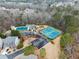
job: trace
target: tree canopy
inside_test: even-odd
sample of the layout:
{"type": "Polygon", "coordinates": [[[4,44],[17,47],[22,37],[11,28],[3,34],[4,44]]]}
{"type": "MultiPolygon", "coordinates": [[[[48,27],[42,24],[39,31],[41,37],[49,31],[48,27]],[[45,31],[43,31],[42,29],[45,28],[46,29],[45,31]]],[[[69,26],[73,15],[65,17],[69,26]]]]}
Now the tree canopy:
{"type": "Polygon", "coordinates": [[[79,27],[79,22],[78,24],[79,19],[78,19],[74,16],[70,15],[66,15],[64,16],[65,26],[66,32],[72,33],[78,31],[79,27]]]}
{"type": "Polygon", "coordinates": [[[79,15],[79,10],[73,10],[72,13],[74,15],[79,15]]]}
{"type": "Polygon", "coordinates": [[[66,33],[62,35],[60,43],[62,47],[64,47],[68,45],[71,45],[74,41],[74,37],[72,37],[72,35],[68,33],[66,33]]]}
{"type": "Polygon", "coordinates": [[[55,20],[60,20],[61,18],[61,13],[58,12],[54,14],[53,17],[55,20]]]}
{"type": "Polygon", "coordinates": [[[21,35],[19,31],[15,30],[11,30],[11,36],[16,36],[20,37],[21,35]]]}
{"type": "Polygon", "coordinates": [[[0,31],[0,36],[1,38],[5,38],[6,36],[2,33],[0,31]]]}
{"type": "Polygon", "coordinates": [[[34,50],[34,46],[31,45],[31,46],[26,47],[24,50],[24,55],[26,56],[32,54],[34,54],[35,48],[34,50]]]}

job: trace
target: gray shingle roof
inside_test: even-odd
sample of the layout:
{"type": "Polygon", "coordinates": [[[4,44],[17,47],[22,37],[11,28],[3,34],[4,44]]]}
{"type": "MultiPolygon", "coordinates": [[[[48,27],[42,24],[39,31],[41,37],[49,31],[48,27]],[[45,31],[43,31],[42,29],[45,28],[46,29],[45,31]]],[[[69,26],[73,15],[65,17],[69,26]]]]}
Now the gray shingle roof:
{"type": "Polygon", "coordinates": [[[15,36],[13,37],[8,37],[3,40],[3,43],[4,47],[2,48],[8,47],[12,47],[12,48],[16,46],[15,43],[16,38],[19,38],[15,36]]]}
{"type": "Polygon", "coordinates": [[[0,55],[0,59],[7,59],[9,58],[5,55],[0,55]]]}

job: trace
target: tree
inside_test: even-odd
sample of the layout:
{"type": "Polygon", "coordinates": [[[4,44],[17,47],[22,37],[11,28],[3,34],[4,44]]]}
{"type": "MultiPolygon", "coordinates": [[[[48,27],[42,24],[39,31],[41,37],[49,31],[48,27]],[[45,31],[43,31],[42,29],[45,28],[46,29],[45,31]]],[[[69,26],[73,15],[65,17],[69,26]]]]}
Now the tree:
{"type": "Polygon", "coordinates": [[[61,39],[60,44],[62,48],[67,47],[65,46],[73,44],[74,40],[74,37],[72,36],[70,35],[72,34],[66,33],[62,35],[61,39]]]}
{"type": "Polygon", "coordinates": [[[21,35],[19,31],[15,30],[11,30],[11,36],[16,36],[20,37],[21,35]]]}
{"type": "Polygon", "coordinates": [[[26,47],[24,50],[24,55],[26,56],[32,54],[34,54],[35,48],[34,50],[34,46],[31,45],[31,46],[26,47]]]}
{"type": "Polygon", "coordinates": [[[55,20],[60,20],[61,18],[61,13],[58,13],[58,12],[53,15],[53,16],[55,20]]]}
{"type": "Polygon", "coordinates": [[[10,26],[15,24],[14,18],[12,18],[12,16],[10,12],[11,11],[5,11],[7,10],[3,11],[4,10],[0,11],[0,32],[5,32],[10,29],[10,26]]]}
{"type": "Polygon", "coordinates": [[[74,15],[79,15],[79,10],[73,10],[72,13],[74,15]]]}
{"type": "Polygon", "coordinates": [[[79,18],[78,20],[75,16],[71,15],[66,15],[62,18],[64,18],[65,24],[65,28],[66,32],[73,33],[77,31],[78,31],[79,25],[78,21],[79,23],[79,18]]]}
{"type": "Polygon", "coordinates": [[[0,33],[0,37],[3,38],[7,37],[2,33],[0,33]]]}
{"type": "Polygon", "coordinates": [[[69,5],[63,9],[65,9],[65,13],[66,12],[70,13],[73,9],[73,7],[69,5]]]}
{"type": "Polygon", "coordinates": [[[46,55],[46,53],[45,48],[41,48],[40,51],[40,55],[41,57],[45,57],[46,55]]]}
{"type": "Polygon", "coordinates": [[[67,57],[67,53],[66,55],[65,52],[62,50],[59,56],[59,59],[68,59],[67,57]]]}

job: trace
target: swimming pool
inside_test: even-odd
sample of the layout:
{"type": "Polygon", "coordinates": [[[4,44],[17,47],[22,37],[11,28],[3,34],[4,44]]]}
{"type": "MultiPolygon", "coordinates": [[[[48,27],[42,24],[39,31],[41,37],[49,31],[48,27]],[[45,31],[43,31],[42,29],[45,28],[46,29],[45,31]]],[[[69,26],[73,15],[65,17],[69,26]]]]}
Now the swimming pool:
{"type": "Polygon", "coordinates": [[[49,26],[50,27],[45,28],[39,32],[48,38],[50,39],[54,39],[61,34],[61,31],[58,30],[54,28],[49,26]]]}
{"type": "Polygon", "coordinates": [[[25,31],[23,30],[28,30],[28,27],[24,26],[19,26],[21,27],[16,27],[16,30],[25,31]]]}

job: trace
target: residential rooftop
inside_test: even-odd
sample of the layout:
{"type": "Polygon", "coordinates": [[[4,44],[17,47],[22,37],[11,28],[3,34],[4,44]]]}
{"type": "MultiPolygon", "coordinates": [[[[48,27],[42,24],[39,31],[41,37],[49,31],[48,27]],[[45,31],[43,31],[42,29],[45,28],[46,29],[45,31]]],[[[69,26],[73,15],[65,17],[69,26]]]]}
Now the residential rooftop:
{"type": "Polygon", "coordinates": [[[9,58],[5,55],[0,55],[0,59],[7,59],[9,58]]]}

